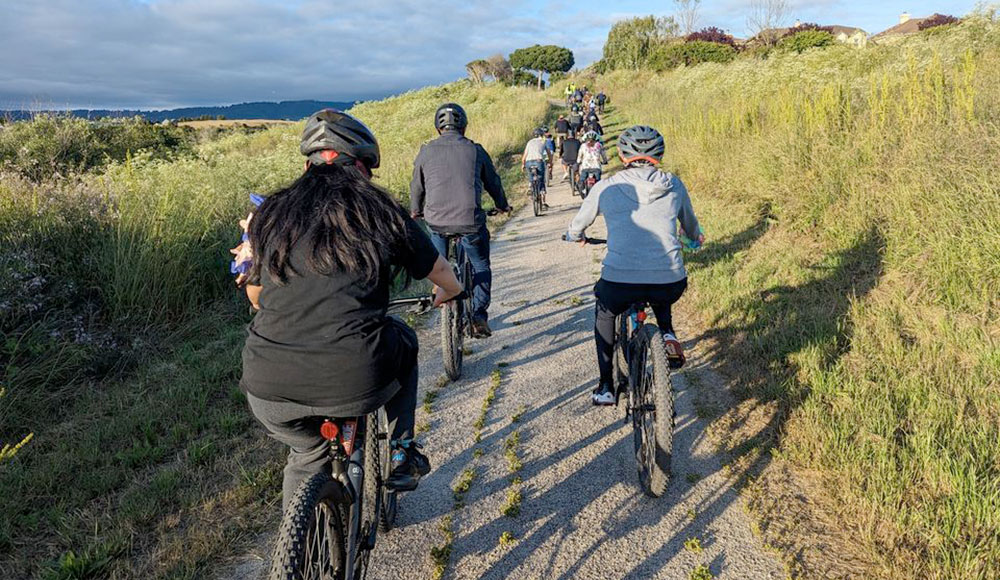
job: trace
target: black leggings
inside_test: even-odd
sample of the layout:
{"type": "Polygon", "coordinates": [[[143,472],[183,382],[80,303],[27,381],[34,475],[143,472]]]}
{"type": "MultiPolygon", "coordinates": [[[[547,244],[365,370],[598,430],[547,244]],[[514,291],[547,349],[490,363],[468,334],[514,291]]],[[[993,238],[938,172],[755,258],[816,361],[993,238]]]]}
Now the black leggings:
{"type": "Polygon", "coordinates": [[[656,317],[658,325],[662,332],[673,333],[671,307],[683,294],[687,286],[687,278],[668,284],[629,284],[599,280],[593,289],[597,300],[595,310],[595,337],[601,384],[613,385],[613,359],[615,344],[615,318],[634,304],[644,302],[649,303],[656,317]]]}

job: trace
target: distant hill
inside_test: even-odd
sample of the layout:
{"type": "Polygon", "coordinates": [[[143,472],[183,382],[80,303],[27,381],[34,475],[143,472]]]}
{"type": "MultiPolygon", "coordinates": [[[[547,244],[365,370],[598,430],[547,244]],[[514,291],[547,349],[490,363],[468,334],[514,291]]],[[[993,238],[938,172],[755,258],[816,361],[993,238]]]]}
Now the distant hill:
{"type": "MultiPolygon", "coordinates": [[[[153,122],[174,119],[224,116],[228,119],[264,119],[299,120],[320,109],[329,107],[343,109],[347,109],[353,106],[355,102],[329,102],[309,100],[295,101],[267,102],[253,102],[222,106],[190,107],[167,110],[148,111],[144,110],[115,110],[99,109],[95,110],[81,109],[66,111],[51,111],[61,114],[70,114],[85,118],[118,117],[128,117],[141,116],[153,122]]],[[[43,111],[10,110],[12,111],[0,111],[0,116],[5,116],[17,120],[28,118],[43,111]]]]}

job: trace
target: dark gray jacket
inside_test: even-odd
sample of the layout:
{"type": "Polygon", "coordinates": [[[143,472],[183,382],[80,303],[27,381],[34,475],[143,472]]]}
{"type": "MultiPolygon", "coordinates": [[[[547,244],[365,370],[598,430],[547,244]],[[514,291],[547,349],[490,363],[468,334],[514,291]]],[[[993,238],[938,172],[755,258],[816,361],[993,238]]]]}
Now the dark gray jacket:
{"type": "Polygon", "coordinates": [[[430,228],[439,233],[454,233],[463,234],[476,232],[487,221],[481,202],[483,190],[488,191],[498,209],[508,209],[508,204],[501,180],[489,155],[483,147],[455,131],[445,131],[438,138],[423,145],[416,159],[410,188],[411,210],[414,214],[422,215],[430,228]]]}

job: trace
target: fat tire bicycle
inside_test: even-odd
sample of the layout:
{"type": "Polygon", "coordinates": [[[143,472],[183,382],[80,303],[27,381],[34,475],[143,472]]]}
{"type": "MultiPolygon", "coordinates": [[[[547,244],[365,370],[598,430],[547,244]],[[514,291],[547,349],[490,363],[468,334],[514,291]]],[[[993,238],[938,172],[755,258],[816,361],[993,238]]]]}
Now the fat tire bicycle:
{"type": "Polygon", "coordinates": [[[647,304],[639,303],[632,306],[616,319],[616,351],[613,360],[616,385],[616,404],[621,395],[626,393],[626,424],[630,419],[633,427],[633,443],[638,469],[639,482],[645,493],[652,497],[660,497],[665,491],[670,475],[674,420],[674,406],[669,363],[661,330],[657,325],[647,322],[647,304]]]}
{"type": "MultiPolygon", "coordinates": [[[[316,417],[320,433],[327,442],[332,469],[314,475],[303,482],[289,500],[282,520],[273,554],[268,580],[364,580],[368,575],[370,554],[375,545],[378,532],[387,533],[394,527],[398,512],[399,492],[385,487],[391,471],[389,422],[383,407],[359,417],[316,417]]],[[[434,302],[430,296],[390,301],[390,306],[417,305],[420,310],[425,310],[434,302]]]]}
{"type": "MultiPolygon", "coordinates": [[[[639,483],[645,493],[652,497],[659,497],[665,492],[670,476],[674,421],[674,405],[669,363],[662,333],[658,326],[648,322],[648,303],[638,303],[632,305],[615,319],[615,352],[613,358],[616,406],[625,394],[625,423],[631,422],[633,429],[633,446],[636,459],[639,483]]],[[[584,238],[587,244],[604,244],[607,240],[584,238]]],[[[564,233],[563,239],[571,242],[564,233]]]]}

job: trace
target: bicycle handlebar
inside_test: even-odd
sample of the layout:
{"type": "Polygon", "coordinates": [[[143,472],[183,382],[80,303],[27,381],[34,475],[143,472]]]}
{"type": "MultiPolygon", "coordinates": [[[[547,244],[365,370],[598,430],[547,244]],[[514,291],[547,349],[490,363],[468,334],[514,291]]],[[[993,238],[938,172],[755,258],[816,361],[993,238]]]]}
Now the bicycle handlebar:
{"type": "Polygon", "coordinates": [[[583,241],[589,245],[596,245],[607,244],[607,239],[585,237],[580,240],[573,240],[568,238],[567,234],[564,233],[561,238],[563,241],[572,242],[577,242],[583,241]]]}

